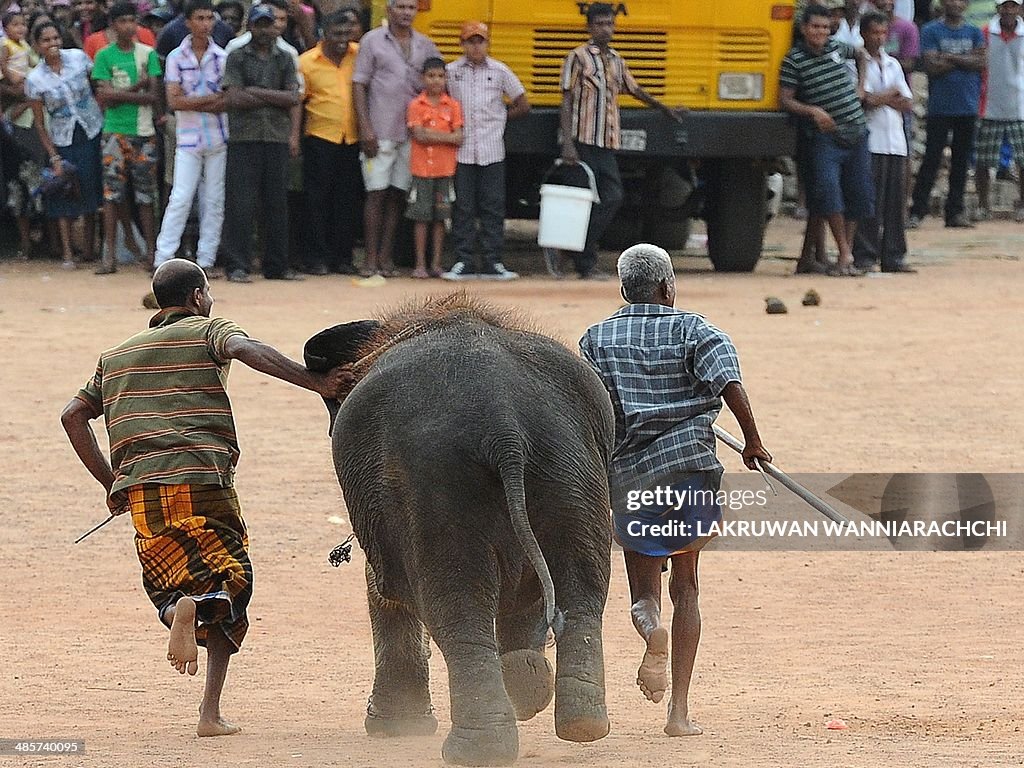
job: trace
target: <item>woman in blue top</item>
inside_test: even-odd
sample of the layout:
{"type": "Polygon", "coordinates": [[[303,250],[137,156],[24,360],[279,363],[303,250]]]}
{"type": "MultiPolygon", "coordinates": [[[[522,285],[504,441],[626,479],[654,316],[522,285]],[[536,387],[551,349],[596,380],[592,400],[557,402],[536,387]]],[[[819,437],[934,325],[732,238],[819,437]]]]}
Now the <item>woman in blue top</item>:
{"type": "Polygon", "coordinates": [[[92,64],[84,52],[76,49],[62,49],[60,32],[53,22],[43,22],[32,31],[33,44],[42,61],[27,75],[25,92],[34,113],[34,124],[55,175],[63,174],[65,162],[73,165],[78,179],[77,195],[50,195],[46,202],[47,216],[58,219],[62,243],[64,269],[73,269],[77,266],[71,243],[71,220],[84,215],[85,230],[84,259],[90,262],[94,257],[95,213],[100,206],[102,189],[100,143],[103,115],[93,94],[89,76],[92,64]]]}

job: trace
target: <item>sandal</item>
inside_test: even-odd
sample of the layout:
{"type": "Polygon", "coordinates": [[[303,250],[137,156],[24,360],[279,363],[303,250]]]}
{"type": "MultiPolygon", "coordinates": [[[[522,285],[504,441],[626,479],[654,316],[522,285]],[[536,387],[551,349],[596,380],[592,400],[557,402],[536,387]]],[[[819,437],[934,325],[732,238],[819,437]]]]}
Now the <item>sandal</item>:
{"type": "Polygon", "coordinates": [[[432,276],[424,269],[416,269],[411,273],[411,277],[415,279],[428,279],[432,276]]]}

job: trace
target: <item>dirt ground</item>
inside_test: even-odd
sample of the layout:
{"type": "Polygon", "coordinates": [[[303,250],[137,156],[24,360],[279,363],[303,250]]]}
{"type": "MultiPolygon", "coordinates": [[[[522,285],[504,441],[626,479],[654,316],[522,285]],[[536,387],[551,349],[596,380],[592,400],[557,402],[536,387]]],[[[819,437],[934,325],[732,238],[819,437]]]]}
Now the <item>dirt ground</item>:
{"type": "MultiPolygon", "coordinates": [[[[0,738],[85,740],[87,752],[76,758],[0,757],[5,765],[162,766],[436,766],[449,721],[447,678],[439,652],[432,657],[432,691],[441,727],[434,738],[372,741],[361,726],[373,668],[360,553],[340,570],[329,567],[326,555],[350,530],[330,460],[325,409],[316,396],[235,365],[230,388],[243,452],[237,483],[250,530],[256,578],[248,643],[231,664],[224,713],[245,728],[237,737],[199,740],[193,734],[202,681],[174,675],[165,661],[166,637],[142,588],[128,519],[119,519],[76,547],[73,538],[106,516],[100,489],[78,463],[57,421],[61,408],[90,374],[100,351],[143,327],[151,313],[139,305],[148,280],[137,270],[109,278],[9,262],[0,264],[0,342],[4,347],[0,504],[3,508],[0,604],[0,738]]],[[[692,716],[706,729],[702,737],[672,740],[661,733],[666,707],[645,702],[633,682],[642,647],[630,624],[624,574],[617,552],[605,624],[607,695],[612,731],[605,740],[581,746],[556,739],[550,709],[521,727],[521,766],[621,766],[1003,766],[1024,764],[1024,653],[1020,605],[1024,571],[1019,552],[972,553],[708,552],[702,560],[703,635],[691,695],[692,716]],[[834,716],[847,721],[845,732],[824,728],[834,716]]],[[[766,445],[790,472],[1024,471],[1021,428],[1024,227],[1000,221],[972,231],[946,231],[932,220],[911,239],[920,274],[849,279],[790,275],[801,226],[787,219],[771,225],[764,259],[753,275],[717,275],[701,257],[680,260],[679,305],[702,313],[731,334],[740,352],[747,387],[766,445]],[[790,305],[787,315],[766,316],[762,300],[772,294],[790,305]],[[800,307],[800,297],[812,286],[823,296],[820,308],[800,307]]],[[[441,292],[446,286],[399,279],[372,290],[331,276],[298,283],[214,284],[215,310],[296,358],[306,337],[328,325],[363,317],[414,292],[441,292]]],[[[529,312],[546,330],[573,345],[584,329],[620,306],[615,283],[563,282],[536,277],[509,284],[469,284],[470,291],[529,312]]],[[[728,470],[741,469],[734,455],[723,449],[728,470]]]]}

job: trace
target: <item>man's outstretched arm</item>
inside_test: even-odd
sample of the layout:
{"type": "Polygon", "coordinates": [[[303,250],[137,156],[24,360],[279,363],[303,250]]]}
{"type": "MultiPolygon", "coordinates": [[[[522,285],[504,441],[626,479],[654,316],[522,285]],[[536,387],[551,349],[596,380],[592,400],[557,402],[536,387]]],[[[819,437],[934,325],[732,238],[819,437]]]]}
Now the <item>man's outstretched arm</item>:
{"type": "Polygon", "coordinates": [[[745,444],[742,454],[744,464],[750,469],[756,469],[755,458],[771,462],[772,457],[762,444],[745,390],[739,381],[731,381],[722,392],[722,396],[730,410],[735,417],[743,433],[745,444]]]}
{"type": "Polygon", "coordinates": [[[225,354],[232,359],[237,359],[255,370],[320,394],[327,398],[337,398],[340,391],[351,385],[353,377],[350,369],[345,366],[339,366],[326,373],[317,373],[310,371],[303,365],[287,357],[269,345],[240,335],[230,337],[225,343],[225,354]]]}
{"type": "Polygon", "coordinates": [[[106,490],[108,507],[113,515],[124,511],[128,498],[122,490],[111,496],[110,490],[114,482],[114,476],[109,461],[100,449],[90,422],[95,415],[91,407],[82,400],[76,397],[69,402],[61,414],[61,422],[77,455],[90,473],[106,490]]]}

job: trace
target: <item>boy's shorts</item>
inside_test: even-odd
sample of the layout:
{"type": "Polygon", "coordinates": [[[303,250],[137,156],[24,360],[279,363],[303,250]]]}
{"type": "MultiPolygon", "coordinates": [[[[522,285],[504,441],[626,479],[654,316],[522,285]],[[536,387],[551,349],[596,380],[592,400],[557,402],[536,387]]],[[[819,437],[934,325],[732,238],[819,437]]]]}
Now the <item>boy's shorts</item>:
{"type": "Polygon", "coordinates": [[[444,221],[450,217],[452,204],[455,199],[453,177],[426,178],[422,177],[413,177],[407,200],[406,217],[412,220],[425,222],[444,221]]]}
{"type": "Polygon", "coordinates": [[[378,153],[370,159],[360,152],[361,167],[366,191],[382,191],[392,186],[406,192],[410,189],[412,178],[410,167],[411,141],[397,142],[382,139],[378,143],[378,153]]]}
{"type": "Polygon", "coordinates": [[[104,134],[102,148],[104,200],[107,202],[122,203],[125,199],[128,180],[130,173],[136,204],[152,204],[155,200],[157,181],[156,175],[157,153],[155,136],[143,137],[115,134],[104,134]]]}

